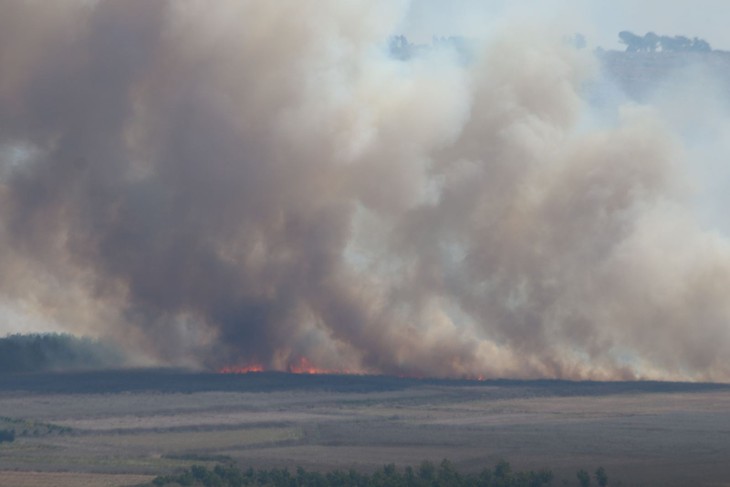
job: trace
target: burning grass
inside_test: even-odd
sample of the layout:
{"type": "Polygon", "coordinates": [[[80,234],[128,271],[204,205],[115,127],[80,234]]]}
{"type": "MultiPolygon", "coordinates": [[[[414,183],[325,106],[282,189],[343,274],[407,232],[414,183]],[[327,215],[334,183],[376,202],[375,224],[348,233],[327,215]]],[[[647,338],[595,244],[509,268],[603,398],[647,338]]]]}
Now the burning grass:
{"type": "MultiPolygon", "coordinates": [[[[306,357],[300,357],[299,359],[288,364],[285,369],[287,373],[299,375],[354,375],[356,376],[367,375],[366,371],[347,369],[319,367],[313,363],[306,357]]],[[[242,365],[231,365],[222,367],[217,370],[218,373],[227,374],[240,374],[259,373],[273,370],[260,363],[251,363],[242,365]]]]}

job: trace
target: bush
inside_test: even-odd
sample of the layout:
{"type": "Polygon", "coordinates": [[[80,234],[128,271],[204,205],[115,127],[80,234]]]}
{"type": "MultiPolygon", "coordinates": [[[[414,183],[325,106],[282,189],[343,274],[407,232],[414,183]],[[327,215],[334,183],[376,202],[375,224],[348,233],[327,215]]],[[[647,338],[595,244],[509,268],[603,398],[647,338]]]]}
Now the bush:
{"type": "Polygon", "coordinates": [[[3,430],[0,430],[0,443],[5,442],[13,442],[15,439],[15,431],[12,429],[7,429],[3,430]]]}

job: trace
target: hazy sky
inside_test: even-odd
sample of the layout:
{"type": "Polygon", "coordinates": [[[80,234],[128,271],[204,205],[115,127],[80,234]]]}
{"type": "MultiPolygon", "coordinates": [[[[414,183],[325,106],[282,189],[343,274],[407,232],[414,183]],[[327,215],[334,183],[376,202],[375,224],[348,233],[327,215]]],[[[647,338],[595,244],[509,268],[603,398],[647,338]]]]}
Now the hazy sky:
{"type": "Polygon", "coordinates": [[[414,0],[411,4],[411,11],[403,26],[404,34],[425,42],[433,35],[462,35],[477,37],[485,34],[508,18],[518,17],[553,20],[568,32],[583,32],[592,48],[599,46],[609,49],[619,49],[617,33],[623,29],[642,34],[652,30],[661,35],[681,35],[704,38],[716,49],[730,49],[730,31],[727,27],[727,19],[730,12],[730,2],[723,0],[639,0],[548,0],[519,0],[515,1],[497,0],[480,1],[472,0],[455,0],[449,3],[436,0],[414,0]]]}

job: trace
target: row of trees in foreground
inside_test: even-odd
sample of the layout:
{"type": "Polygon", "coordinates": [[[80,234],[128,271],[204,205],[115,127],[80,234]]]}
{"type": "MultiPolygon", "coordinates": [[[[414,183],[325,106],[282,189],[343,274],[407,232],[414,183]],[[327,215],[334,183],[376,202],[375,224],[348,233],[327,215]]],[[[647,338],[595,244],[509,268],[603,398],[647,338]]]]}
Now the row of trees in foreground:
{"type": "MultiPolygon", "coordinates": [[[[457,471],[453,464],[448,460],[444,460],[438,465],[426,460],[417,468],[407,467],[401,471],[393,464],[387,465],[372,474],[364,473],[354,470],[336,470],[324,473],[306,470],[298,466],[294,474],[285,469],[252,469],[243,470],[231,465],[218,465],[211,469],[201,466],[194,466],[176,475],[160,476],[154,479],[150,485],[157,487],[187,486],[196,487],[241,487],[245,486],[276,487],[473,487],[540,487],[552,485],[554,478],[552,471],[545,469],[537,471],[513,471],[509,463],[504,461],[499,462],[493,469],[486,468],[477,474],[463,474],[457,471]]],[[[600,466],[592,477],[586,470],[579,470],[573,483],[585,487],[590,486],[593,479],[599,487],[608,486],[608,478],[604,469],[600,466]]],[[[571,485],[564,480],[562,485],[571,485]]]]}

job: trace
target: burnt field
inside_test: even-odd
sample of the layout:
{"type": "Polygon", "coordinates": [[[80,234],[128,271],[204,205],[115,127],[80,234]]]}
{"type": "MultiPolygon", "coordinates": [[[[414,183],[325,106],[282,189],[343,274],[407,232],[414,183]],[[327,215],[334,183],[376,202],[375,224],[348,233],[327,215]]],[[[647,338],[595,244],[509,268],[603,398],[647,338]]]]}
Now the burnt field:
{"type": "Polygon", "coordinates": [[[605,467],[612,485],[730,485],[730,386],[713,384],[646,382],[490,381],[428,380],[373,376],[304,375],[276,373],[260,373],[237,375],[192,373],[176,370],[147,370],[141,371],[0,375],[0,430],[14,429],[16,441],[0,443],[0,486],[47,485],[132,485],[192,464],[213,465],[218,462],[234,462],[241,466],[321,469],[354,468],[369,471],[391,462],[401,466],[448,458],[462,471],[476,471],[505,459],[518,469],[552,468],[557,484],[577,485],[575,470],[605,467]]]}

